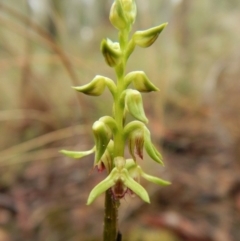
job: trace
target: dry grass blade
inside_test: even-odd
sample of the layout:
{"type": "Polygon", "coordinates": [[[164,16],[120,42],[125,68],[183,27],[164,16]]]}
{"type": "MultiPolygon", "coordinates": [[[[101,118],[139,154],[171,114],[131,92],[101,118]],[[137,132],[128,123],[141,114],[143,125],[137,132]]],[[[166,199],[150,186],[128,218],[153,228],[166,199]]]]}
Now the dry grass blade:
{"type": "Polygon", "coordinates": [[[75,135],[84,133],[86,131],[86,127],[82,125],[78,125],[73,127],[69,127],[52,132],[30,140],[17,145],[4,150],[0,153],[1,159],[0,163],[5,161],[16,156],[28,151],[32,150],[32,149],[40,147],[52,142],[70,137],[75,135]]]}
{"type": "MultiPolygon", "coordinates": [[[[12,165],[21,164],[37,160],[37,161],[42,160],[47,160],[63,156],[60,152],[58,151],[64,147],[58,147],[56,148],[50,148],[42,150],[34,151],[29,153],[25,153],[10,160],[6,159],[0,162],[0,167],[3,167],[12,165]]],[[[66,147],[65,145],[64,148],[71,149],[72,147],[73,146],[66,147]]]]}
{"type": "Polygon", "coordinates": [[[6,121],[20,119],[26,119],[24,118],[30,119],[34,119],[40,121],[49,125],[50,126],[54,126],[54,121],[49,114],[46,113],[42,111],[32,110],[23,110],[19,109],[17,110],[11,110],[1,111],[0,114],[0,121],[6,121]]]}

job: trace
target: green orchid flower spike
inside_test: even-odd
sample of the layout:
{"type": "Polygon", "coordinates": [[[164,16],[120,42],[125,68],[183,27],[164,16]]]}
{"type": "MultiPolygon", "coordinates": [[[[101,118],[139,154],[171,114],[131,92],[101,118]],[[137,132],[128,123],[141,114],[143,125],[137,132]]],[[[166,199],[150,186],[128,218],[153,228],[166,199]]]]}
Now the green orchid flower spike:
{"type": "Polygon", "coordinates": [[[106,89],[111,92],[113,100],[113,111],[112,116],[102,116],[93,124],[92,129],[95,144],[92,149],[85,151],[70,151],[64,150],[60,151],[67,156],[76,159],[83,158],[89,155],[94,154],[93,166],[100,172],[106,171],[106,177],[94,186],[87,200],[87,205],[92,204],[101,194],[105,193],[105,213],[103,239],[105,241],[112,241],[121,240],[118,235],[117,219],[118,209],[121,199],[130,194],[135,194],[146,203],[150,203],[150,199],[148,194],[144,187],[139,183],[141,178],[161,186],[166,186],[171,183],[164,180],[146,173],[143,171],[139,161],[146,161],[145,153],[155,162],[163,167],[163,158],[152,142],[151,134],[146,125],[148,122],[144,109],[142,97],[142,93],[146,93],[158,91],[158,87],[153,84],[144,71],[138,70],[126,74],[126,65],[129,58],[137,46],[144,48],[150,47],[157,39],[167,25],[167,23],[145,30],[136,31],[131,35],[132,26],[136,19],[137,9],[135,0],[115,0],[112,5],[109,17],[111,23],[118,31],[118,41],[113,41],[107,38],[103,39],[100,45],[100,49],[106,64],[114,70],[116,78],[113,79],[100,75],[95,76],[89,83],[81,86],[72,87],[77,91],[90,96],[100,96],[106,89]],[[128,152],[132,159],[126,159],[125,148],[128,145],[128,152]],[[129,121],[128,115],[129,115],[135,120],[129,121]]]}

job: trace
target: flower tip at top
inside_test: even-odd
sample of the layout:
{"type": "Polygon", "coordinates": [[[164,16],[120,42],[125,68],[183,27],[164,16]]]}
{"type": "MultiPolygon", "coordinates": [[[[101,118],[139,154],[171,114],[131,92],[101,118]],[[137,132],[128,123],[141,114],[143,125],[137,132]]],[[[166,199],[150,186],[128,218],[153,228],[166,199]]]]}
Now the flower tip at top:
{"type": "Polygon", "coordinates": [[[114,27],[120,31],[130,27],[135,21],[137,13],[137,10],[135,0],[115,0],[111,8],[109,17],[110,21],[114,27]]]}

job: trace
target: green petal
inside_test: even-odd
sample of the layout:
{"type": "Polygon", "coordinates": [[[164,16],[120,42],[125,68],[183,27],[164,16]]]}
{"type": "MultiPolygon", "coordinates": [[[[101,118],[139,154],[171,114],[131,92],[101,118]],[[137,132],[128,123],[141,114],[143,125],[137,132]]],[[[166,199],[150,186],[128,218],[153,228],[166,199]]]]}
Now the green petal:
{"type": "Polygon", "coordinates": [[[165,23],[158,26],[151,28],[147,30],[142,31],[138,31],[133,34],[133,40],[135,43],[137,45],[141,47],[145,48],[150,46],[155,42],[159,35],[162,31],[167,25],[167,23],[165,23]]]}
{"type": "Polygon", "coordinates": [[[110,11],[110,15],[109,17],[110,21],[114,27],[118,29],[118,30],[125,29],[127,25],[127,21],[125,17],[121,2],[118,0],[113,3],[110,11]]]}
{"type": "Polygon", "coordinates": [[[94,152],[95,152],[95,148],[94,146],[91,150],[78,152],[79,151],[72,151],[62,150],[59,152],[69,157],[76,159],[78,159],[91,154],[94,152]]]}
{"type": "Polygon", "coordinates": [[[103,39],[101,43],[101,51],[104,57],[106,62],[110,67],[114,67],[118,65],[120,63],[121,59],[121,51],[118,43],[114,43],[109,39],[103,39]]]}
{"type": "Polygon", "coordinates": [[[143,129],[145,126],[142,122],[138,121],[133,121],[129,123],[124,127],[124,135],[125,139],[130,138],[128,137],[132,134],[131,133],[139,129],[143,129]]]}
{"type": "Polygon", "coordinates": [[[126,0],[121,2],[123,3],[123,8],[126,18],[131,25],[135,22],[137,11],[135,0],[126,0]]]}
{"type": "Polygon", "coordinates": [[[157,91],[160,90],[151,82],[143,71],[133,71],[126,75],[125,79],[124,77],[124,82],[125,80],[127,87],[132,81],[134,86],[138,91],[142,92],[146,92],[157,91]]]}
{"type": "Polygon", "coordinates": [[[93,125],[92,129],[93,131],[95,142],[96,147],[95,158],[95,162],[94,160],[95,165],[99,162],[106,149],[111,138],[112,133],[110,128],[100,121],[96,121],[93,125]]]}
{"type": "Polygon", "coordinates": [[[144,136],[143,129],[138,129],[129,134],[129,139],[128,144],[130,155],[131,153],[132,158],[136,161],[136,159],[135,152],[142,160],[143,158],[143,152],[144,140],[144,136]]]}
{"type": "Polygon", "coordinates": [[[170,182],[156,177],[154,176],[149,175],[145,173],[142,171],[141,172],[141,176],[148,181],[156,184],[162,186],[166,186],[171,184],[170,182]]]}
{"type": "Polygon", "coordinates": [[[162,158],[161,154],[157,151],[153,144],[152,144],[149,130],[145,127],[144,128],[144,146],[146,151],[151,158],[158,163],[162,165],[164,165],[163,161],[162,163],[162,158]]]}
{"type": "Polygon", "coordinates": [[[141,121],[145,123],[148,123],[148,120],[145,114],[143,106],[141,94],[138,91],[129,89],[129,90],[126,91],[125,103],[126,109],[130,112],[132,116],[141,121]]]}
{"type": "Polygon", "coordinates": [[[116,86],[114,82],[110,79],[106,77],[98,75],[91,81],[91,82],[85,85],[77,87],[72,87],[79,92],[81,92],[87,95],[98,96],[102,94],[106,86],[107,86],[112,94],[116,93],[115,92],[116,86]]]}
{"type": "Polygon", "coordinates": [[[73,87],[74,89],[87,95],[97,96],[101,95],[104,90],[106,85],[105,82],[105,78],[101,76],[96,76],[91,82],[85,85],[77,87],[73,87]]]}
{"type": "Polygon", "coordinates": [[[132,159],[126,159],[126,162],[125,167],[128,171],[132,169],[132,168],[136,168],[137,166],[136,162],[132,159]]]}
{"type": "Polygon", "coordinates": [[[109,142],[106,150],[101,158],[101,160],[104,164],[105,167],[107,171],[107,173],[111,173],[110,172],[112,168],[114,156],[114,143],[111,139],[109,142]]]}
{"type": "Polygon", "coordinates": [[[110,174],[109,173],[108,177],[95,186],[90,193],[87,201],[87,205],[89,205],[100,195],[106,191],[115,184],[116,181],[115,180],[116,175],[118,175],[118,172],[116,168],[114,168],[110,174]]]}
{"type": "Polygon", "coordinates": [[[132,178],[130,176],[127,170],[125,168],[121,173],[121,177],[125,185],[141,198],[144,201],[148,203],[150,203],[149,195],[148,194],[146,190],[138,183],[132,178]]]}
{"type": "Polygon", "coordinates": [[[126,169],[127,169],[129,174],[131,177],[132,178],[139,183],[140,183],[141,171],[141,169],[139,169],[139,165],[136,164],[136,162],[133,162],[135,163],[130,166],[130,165],[127,166],[126,164],[126,169]]]}
{"type": "Polygon", "coordinates": [[[98,120],[102,122],[109,127],[113,132],[114,133],[117,129],[117,127],[116,122],[114,118],[110,116],[104,116],[102,117],[98,120]]]}

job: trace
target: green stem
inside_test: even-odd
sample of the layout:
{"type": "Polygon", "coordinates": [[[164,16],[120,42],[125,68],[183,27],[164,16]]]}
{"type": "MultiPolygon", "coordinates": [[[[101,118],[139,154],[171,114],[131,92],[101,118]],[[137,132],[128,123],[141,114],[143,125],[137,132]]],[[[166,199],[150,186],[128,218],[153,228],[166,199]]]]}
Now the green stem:
{"type": "MultiPolygon", "coordinates": [[[[119,37],[121,49],[123,54],[121,64],[115,68],[115,70],[117,77],[117,89],[116,94],[114,98],[114,109],[115,111],[114,116],[117,126],[117,130],[114,136],[114,157],[120,156],[124,156],[125,143],[124,138],[123,130],[124,126],[124,107],[121,103],[121,96],[126,87],[125,88],[124,80],[126,61],[125,50],[127,45],[129,32],[125,30],[119,33],[119,37]]],[[[105,206],[104,229],[104,241],[117,241],[121,240],[121,236],[118,231],[118,227],[117,223],[118,219],[118,208],[120,205],[120,201],[113,198],[110,188],[105,194],[105,206]]]]}

